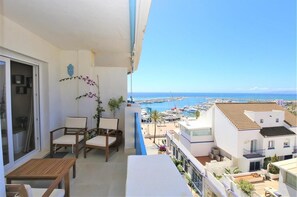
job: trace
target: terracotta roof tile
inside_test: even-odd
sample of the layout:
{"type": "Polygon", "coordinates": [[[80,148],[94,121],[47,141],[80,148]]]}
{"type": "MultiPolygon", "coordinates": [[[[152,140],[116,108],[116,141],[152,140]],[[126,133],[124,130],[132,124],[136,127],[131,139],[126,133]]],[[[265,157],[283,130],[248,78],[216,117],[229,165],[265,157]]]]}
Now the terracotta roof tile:
{"type": "Polygon", "coordinates": [[[258,124],[254,122],[250,119],[244,114],[244,110],[253,111],[259,112],[264,111],[280,110],[285,111],[285,122],[291,126],[296,127],[297,125],[297,117],[285,109],[275,103],[216,103],[216,105],[225,115],[236,127],[239,130],[251,130],[256,129],[254,130],[261,129],[261,128],[258,124]]]}

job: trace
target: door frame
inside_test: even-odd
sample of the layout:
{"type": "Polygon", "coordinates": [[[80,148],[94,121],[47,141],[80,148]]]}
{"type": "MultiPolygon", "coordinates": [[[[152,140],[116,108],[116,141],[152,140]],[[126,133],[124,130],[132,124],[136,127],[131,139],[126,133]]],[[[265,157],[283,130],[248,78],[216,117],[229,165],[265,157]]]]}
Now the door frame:
{"type": "MultiPolygon", "coordinates": [[[[10,137],[10,143],[12,147],[12,151],[9,151],[9,163],[3,167],[6,172],[15,166],[20,164],[27,160],[35,154],[41,150],[41,142],[40,109],[40,93],[39,95],[40,89],[39,83],[40,70],[41,62],[32,58],[15,53],[1,47],[0,48],[0,58],[5,58],[9,60],[9,74],[6,70],[6,76],[9,76],[10,81],[11,76],[10,69],[11,68],[10,61],[13,61],[25,64],[32,67],[33,71],[33,82],[34,116],[34,129],[35,145],[35,149],[31,151],[22,157],[14,161],[13,148],[13,136],[12,132],[8,132],[10,137]]],[[[10,122],[7,121],[8,125],[7,130],[12,131],[12,124],[11,117],[12,119],[11,108],[11,92],[9,92],[9,97],[6,97],[8,102],[8,98],[9,100],[10,114],[6,114],[10,116],[10,122]]],[[[11,91],[11,85],[9,81],[9,89],[6,85],[6,95],[7,91],[11,91]]]]}

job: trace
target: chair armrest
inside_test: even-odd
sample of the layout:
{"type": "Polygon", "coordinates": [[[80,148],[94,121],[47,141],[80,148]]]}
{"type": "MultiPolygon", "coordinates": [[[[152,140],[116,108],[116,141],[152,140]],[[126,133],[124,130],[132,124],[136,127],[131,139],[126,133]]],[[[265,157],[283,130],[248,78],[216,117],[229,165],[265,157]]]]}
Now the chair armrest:
{"type": "Polygon", "coordinates": [[[53,133],[59,130],[65,129],[67,127],[62,127],[55,129],[49,132],[52,133],[53,133]]]}
{"type": "Polygon", "coordinates": [[[22,184],[6,184],[6,196],[9,197],[13,197],[17,195],[24,197],[28,197],[27,191],[24,185],[22,184]]]}
{"type": "Polygon", "coordinates": [[[116,130],[109,130],[107,133],[108,136],[112,135],[116,135],[116,133],[117,135],[116,130]]]}
{"type": "Polygon", "coordinates": [[[52,183],[46,191],[42,196],[43,197],[49,197],[55,188],[57,188],[58,184],[61,182],[68,171],[69,170],[66,170],[60,174],[61,175],[57,177],[52,183]]]}

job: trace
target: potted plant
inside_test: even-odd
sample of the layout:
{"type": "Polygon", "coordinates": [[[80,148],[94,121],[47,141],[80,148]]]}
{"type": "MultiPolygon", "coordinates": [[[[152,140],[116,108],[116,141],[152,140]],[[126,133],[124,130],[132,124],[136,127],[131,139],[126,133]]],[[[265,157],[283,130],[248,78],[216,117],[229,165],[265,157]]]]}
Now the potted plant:
{"type": "Polygon", "coordinates": [[[275,179],[279,178],[279,168],[271,164],[274,162],[280,161],[279,160],[278,158],[275,154],[272,158],[271,156],[271,161],[268,165],[268,172],[270,179],[275,179]]]}
{"type": "Polygon", "coordinates": [[[164,145],[160,145],[158,151],[159,154],[165,154],[166,152],[166,146],[164,145]]]}
{"type": "Polygon", "coordinates": [[[120,108],[121,104],[125,102],[122,96],[117,99],[115,98],[111,98],[108,103],[109,108],[112,113],[114,118],[115,118],[116,112],[119,108],[120,108]]]}
{"type": "Polygon", "coordinates": [[[246,180],[239,180],[241,181],[237,182],[238,186],[243,192],[249,196],[251,196],[252,192],[253,191],[255,190],[254,185],[249,182],[246,180]]]}

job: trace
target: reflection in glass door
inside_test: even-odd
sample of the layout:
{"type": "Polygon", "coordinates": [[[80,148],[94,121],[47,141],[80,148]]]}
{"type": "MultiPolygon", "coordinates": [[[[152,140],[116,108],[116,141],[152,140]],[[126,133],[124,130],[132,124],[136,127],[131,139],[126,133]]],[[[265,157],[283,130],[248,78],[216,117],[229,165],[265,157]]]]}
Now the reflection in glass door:
{"type": "Polygon", "coordinates": [[[9,69],[10,67],[9,63],[10,63],[9,59],[1,57],[0,58],[0,111],[1,127],[2,147],[3,155],[3,159],[4,165],[8,165],[11,160],[11,155],[9,155],[10,151],[9,150],[9,146],[10,142],[9,140],[11,137],[9,131],[8,133],[9,128],[10,116],[9,117],[10,112],[9,103],[10,99],[9,98],[9,94],[7,94],[8,90],[9,83],[7,83],[8,80],[6,76],[10,73],[9,69]]]}
{"type": "Polygon", "coordinates": [[[33,90],[34,92],[33,83],[33,66],[13,61],[11,61],[11,97],[12,119],[13,141],[14,161],[25,155],[29,152],[35,149],[35,144],[34,121],[34,103],[33,90]]]}

